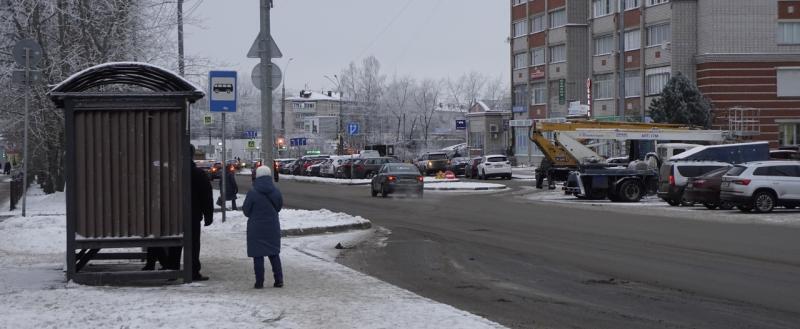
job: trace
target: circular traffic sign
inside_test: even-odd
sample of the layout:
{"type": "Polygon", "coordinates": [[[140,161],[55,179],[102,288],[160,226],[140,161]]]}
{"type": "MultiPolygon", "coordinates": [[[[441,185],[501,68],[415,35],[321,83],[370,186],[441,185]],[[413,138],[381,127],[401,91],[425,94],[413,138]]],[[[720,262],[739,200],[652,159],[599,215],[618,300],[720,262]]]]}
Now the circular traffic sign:
{"type": "Polygon", "coordinates": [[[41,61],[42,55],[42,49],[40,45],[34,40],[30,39],[24,39],[17,42],[13,48],[12,54],[16,62],[24,67],[26,64],[26,56],[27,58],[27,65],[30,67],[36,66],[41,61]]]}
{"type": "MultiPolygon", "coordinates": [[[[281,84],[282,78],[282,72],[276,64],[272,63],[272,89],[275,90],[281,84]]],[[[253,83],[257,89],[261,90],[261,65],[259,62],[253,69],[251,73],[252,84],[253,83]]]]}

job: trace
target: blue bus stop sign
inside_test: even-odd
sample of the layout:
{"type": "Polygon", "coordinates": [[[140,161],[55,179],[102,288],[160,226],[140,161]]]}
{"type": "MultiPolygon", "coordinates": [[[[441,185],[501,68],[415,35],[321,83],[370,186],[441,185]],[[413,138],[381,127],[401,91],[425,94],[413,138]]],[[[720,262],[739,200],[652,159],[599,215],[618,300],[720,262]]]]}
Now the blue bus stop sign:
{"type": "Polygon", "coordinates": [[[456,130],[466,130],[467,126],[466,120],[456,120],[456,130]]]}
{"type": "Polygon", "coordinates": [[[210,111],[213,112],[236,112],[237,102],[237,71],[209,71],[209,86],[208,90],[210,95],[209,99],[210,111]]]}

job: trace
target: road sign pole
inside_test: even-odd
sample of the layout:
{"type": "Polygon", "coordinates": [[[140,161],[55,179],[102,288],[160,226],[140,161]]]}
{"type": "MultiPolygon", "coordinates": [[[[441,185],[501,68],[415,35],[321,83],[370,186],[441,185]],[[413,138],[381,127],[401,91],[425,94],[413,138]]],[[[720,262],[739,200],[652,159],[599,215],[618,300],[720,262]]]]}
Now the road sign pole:
{"type": "Polygon", "coordinates": [[[272,95],[272,55],[270,23],[270,11],[273,0],[261,0],[260,3],[261,8],[260,13],[260,36],[261,34],[260,46],[261,84],[262,128],[263,132],[262,139],[263,165],[268,165],[272,166],[273,160],[273,152],[274,144],[273,140],[272,95]]]}
{"type": "Polygon", "coordinates": [[[221,133],[222,141],[222,151],[221,160],[223,172],[222,171],[221,180],[220,197],[223,201],[221,206],[222,208],[222,223],[226,222],[226,209],[227,203],[226,196],[227,164],[226,159],[227,155],[226,142],[226,113],[222,111],[221,117],[222,129],[221,133]]]}
{"type": "Polygon", "coordinates": [[[30,80],[31,80],[30,63],[30,48],[25,48],[25,86],[24,109],[25,113],[24,124],[23,169],[23,177],[22,212],[22,216],[26,218],[26,209],[27,181],[27,176],[29,168],[29,151],[28,147],[29,131],[29,102],[31,85],[30,80]]]}

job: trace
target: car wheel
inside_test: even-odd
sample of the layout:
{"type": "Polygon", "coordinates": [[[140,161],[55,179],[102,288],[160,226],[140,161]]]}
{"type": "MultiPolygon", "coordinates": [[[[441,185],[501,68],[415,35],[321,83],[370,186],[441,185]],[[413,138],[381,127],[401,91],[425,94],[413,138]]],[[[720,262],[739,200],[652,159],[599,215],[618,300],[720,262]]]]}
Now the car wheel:
{"type": "Polygon", "coordinates": [[[624,181],[619,187],[617,194],[621,202],[638,202],[642,198],[644,193],[643,188],[638,182],[631,180],[624,181]]]}
{"type": "Polygon", "coordinates": [[[479,179],[483,180],[487,180],[488,179],[486,175],[484,170],[483,169],[479,175],[479,179]]]}
{"type": "Polygon", "coordinates": [[[753,209],[753,207],[749,205],[740,205],[735,207],[741,211],[741,212],[748,213],[752,211],[753,209]]]}
{"type": "Polygon", "coordinates": [[[718,208],[719,206],[717,204],[709,203],[703,203],[703,204],[706,208],[710,210],[714,210],[718,208]]]}
{"type": "Polygon", "coordinates": [[[375,189],[373,184],[370,185],[371,196],[373,197],[377,197],[378,193],[375,189]]]}
{"type": "Polygon", "coordinates": [[[726,201],[722,201],[719,206],[719,209],[722,210],[730,210],[734,208],[734,205],[731,203],[726,201]]]}
{"type": "Polygon", "coordinates": [[[666,202],[671,206],[675,206],[673,207],[680,206],[681,204],[681,202],[677,200],[673,199],[667,199],[666,202]]]}
{"type": "Polygon", "coordinates": [[[771,192],[765,191],[757,192],[754,198],[754,208],[757,212],[762,213],[767,213],[773,211],[776,205],[777,201],[775,197],[771,192]]]}

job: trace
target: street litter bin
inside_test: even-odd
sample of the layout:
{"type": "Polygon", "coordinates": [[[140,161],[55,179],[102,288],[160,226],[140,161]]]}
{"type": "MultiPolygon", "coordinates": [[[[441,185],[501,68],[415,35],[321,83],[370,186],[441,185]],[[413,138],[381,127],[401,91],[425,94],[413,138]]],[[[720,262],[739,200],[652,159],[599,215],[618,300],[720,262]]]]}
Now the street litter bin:
{"type": "Polygon", "coordinates": [[[79,72],[55,86],[48,95],[58,108],[64,110],[67,160],[66,164],[67,240],[66,251],[68,279],[87,284],[109,284],[139,280],[183,278],[185,282],[191,282],[191,254],[190,189],[191,161],[188,120],[190,105],[205,96],[201,89],[168,70],[145,63],[126,62],[101,64],[79,72]],[[184,247],[183,268],[159,271],[140,271],[132,269],[130,262],[144,258],[143,252],[129,252],[149,247],[184,247]],[[96,266],[86,266],[94,260],[128,260],[124,262],[101,262],[96,266]]]}

